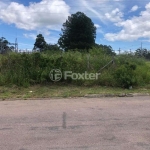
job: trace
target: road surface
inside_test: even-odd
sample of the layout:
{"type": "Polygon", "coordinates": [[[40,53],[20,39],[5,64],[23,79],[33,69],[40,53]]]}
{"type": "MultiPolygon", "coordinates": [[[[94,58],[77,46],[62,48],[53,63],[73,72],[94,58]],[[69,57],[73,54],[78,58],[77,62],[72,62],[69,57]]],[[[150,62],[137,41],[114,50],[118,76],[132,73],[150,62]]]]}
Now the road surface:
{"type": "Polygon", "coordinates": [[[0,150],[150,150],[150,97],[114,98],[81,98],[38,100],[7,101],[0,101],[0,150]]]}

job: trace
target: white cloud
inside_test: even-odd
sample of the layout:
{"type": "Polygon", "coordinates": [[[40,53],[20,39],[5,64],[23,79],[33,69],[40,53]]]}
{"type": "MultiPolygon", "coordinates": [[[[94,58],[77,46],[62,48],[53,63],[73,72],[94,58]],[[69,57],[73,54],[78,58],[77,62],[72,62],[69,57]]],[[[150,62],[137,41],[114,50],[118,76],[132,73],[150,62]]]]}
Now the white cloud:
{"type": "Polygon", "coordinates": [[[19,28],[27,30],[35,30],[43,28],[47,29],[60,30],[60,28],[62,24],[67,18],[70,14],[69,13],[70,7],[62,0],[42,0],[41,2],[37,3],[30,3],[29,6],[25,6],[22,4],[21,4],[14,2],[7,3],[7,6],[5,2],[0,2],[0,20],[1,20],[6,23],[10,24],[14,24],[19,28]]]}
{"type": "Polygon", "coordinates": [[[105,39],[109,40],[110,41],[132,41],[136,40],[140,38],[144,38],[149,39],[150,37],[150,22],[149,18],[150,14],[150,3],[148,3],[145,7],[146,10],[141,12],[139,17],[134,17],[130,19],[116,23],[116,26],[122,27],[122,30],[120,32],[116,33],[109,33],[105,34],[105,39]]]}
{"type": "Polygon", "coordinates": [[[100,28],[100,25],[99,24],[95,24],[93,25],[97,28],[100,28]]]}
{"type": "Polygon", "coordinates": [[[140,8],[136,5],[132,7],[130,11],[131,12],[132,12],[136,11],[140,8]]]}
{"type": "Polygon", "coordinates": [[[26,33],[22,35],[26,36],[25,37],[30,39],[30,38],[35,40],[37,35],[38,34],[32,33],[27,33],[29,34],[26,33]]]}
{"type": "Polygon", "coordinates": [[[50,31],[46,29],[40,29],[42,30],[38,30],[37,33],[38,34],[43,34],[45,36],[49,36],[50,35],[50,31]]]}
{"type": "MultiPolygon", "coordinates": [[[[85,0],[82,0],[83,7],[84,6],[85,6],[87,10],[91,12],[101,20],[102,20],[103,16],[102,14],[97,11],[97,10],[92,7],[93,5],[94,4],[90,5],[92,4],[85,0]]],[[[97,3],[100,3],[100,1],[97,1],[97,3]]],[[[93,4],[94,2],[96,0],[93,0],[93,4]]],[[[108,0],[104,0],[104,2],[106,1],[108,0]]],[[[96,3],[95,2],[95,4],[96,4],[96,3]]]]}
{"type": "Polygon", "coordinates": [[[117,8],[113,10],[112,9],[111,13],[105,13],[106,18],[110,21],[114,22],[118,22],[122,21],[123,13],[117,8]]]}
{"type": "Polygon", "coordinates": [[[103,34],[103,32],[101,26],[98,24],[94,24],[94,25],[96,28],[97,29],[96,32],[99,33],[103,34]]]}
{"type": "Polygon", "coordinates": [[[44,31],[45,30],[40,30],[36,32],[23,33],[25,34],[23,34],[25,38],[32,39],[34,41],[35,41],[38,34],[42,34],[46,42],[52,44],[56,44],[58,42],[59,34],[55,34],[55,32],[51,31],[53,32],[50,32],[46,30],[44,31]]]}
{"type": "MultiPolygon", "coordinates": [[[[110,12],[111,12],[117,8],[119,8],[120,12],[121,14],[121,12],[124,8],[124,6],[122,2],[120,2],[124,0],[117,1],[119,0],[113,0],[113,6],[112,4],[111,6],[112,0],[76,0],[73,5],[80,6],[78,7],[74,7],[73,10],[73,14],[76,11],[80,11],[84,12],[87,16],[93,19],[96,19],[101,21],[101,23],[106,24],[107,24],[108,18],[106,18],[105,14],[109,13],[110,12]],[[77,9],[74,9],[75,8],[77,9]]],[[[116,15],[118,15],[117,13],[116,15]]],[[[72,10],[71,11],[72,13],[72,10]]]]}

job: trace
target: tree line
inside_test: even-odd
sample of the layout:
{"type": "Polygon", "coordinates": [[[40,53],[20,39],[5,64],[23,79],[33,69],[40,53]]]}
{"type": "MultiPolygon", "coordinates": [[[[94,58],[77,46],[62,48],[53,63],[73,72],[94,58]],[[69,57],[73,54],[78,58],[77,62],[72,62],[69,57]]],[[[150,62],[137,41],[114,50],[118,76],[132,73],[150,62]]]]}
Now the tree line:
{"type": "Polygon", "coordinates": [[[3,54],[14,51],[15,47],[13,46],[12,45],[5,37],[1,37],[0,40],[0,54],[3,54]]]}
{"type": "MultiPolygon", "coordinates": [[[[94,47],[101,50],[101,51],[105,51],[106,54],[111,55],[116,55],[116,54],[112,48],[113,47],[101,44],[99,44],[95,43],[96,35],[96,28],[93,23],[92,20],[83,13],[82,12],[78,12],[69,16],[65,23],[63,23],[61,31],[60,37],[57,44],[50,44],[45,41],[45,39],[42,34],[38,34],[35,40],[33,51],[45,52],[48,51],[65,51],[65,52],[69,51],[73,51],[88,52],[89,50],[90,49],[94,47]]],[[[9,52],[14,50],[14,46],[9,46],[9,42],[3,37],[1,38],[0,39],[0,53],[4,53],[9,52]]],[[[150,50],[144,49],[138,49],[135,51],[135,55],[139,57],[143,57],[147,59],[150,59],[150,50]]]]}

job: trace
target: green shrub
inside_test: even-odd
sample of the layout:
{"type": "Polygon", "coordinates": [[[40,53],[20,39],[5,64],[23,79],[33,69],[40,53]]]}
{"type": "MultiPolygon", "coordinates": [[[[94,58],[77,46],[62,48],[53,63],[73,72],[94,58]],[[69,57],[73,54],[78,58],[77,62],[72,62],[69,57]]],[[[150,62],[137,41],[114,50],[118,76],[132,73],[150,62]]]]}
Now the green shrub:
{"type": "Polygon", "coordinates": [[[54,84],[50,79],[49,74],[52,69],[60,69],[62,72],[67,71],[71,71],[74,73],[85,73],[86,70],[89,73],[96,73],[100,70],[101,74],[97,80],[73,80],[69,78],[65,81],[64,78],[60,81],[62,84],[66,83],[80,85],[93,85],[114,86],[118,86],[126,88],[129,88],[129,86],[138,86],[146,84],[150,82],[150,66],[146,65],[145,60],[136,57],[131,55],[123,55],[115,56],[115,64],[110,63],[109,65],[104,68],[103,67],[110,62],[113,58],[102,51],[98,49],[94,48],[87,53],[82,53],[78,51],[59,52],[49,53],[51,52],[45,53],[39,53],[25,54],[11,53],[8,55],[0,55],[0,85],[15,85],[22,86],[26,87],[33,84],[43,84],[47,83],[54,84]]]}
{"type": "Polygon", "coordinates": [[[127,63],[123,65],[122,65],[116,69],[115,74],[114,72],[114,77],[118,86],[126,88],[129,88],[131,86],[137,85],[137,81],[135,72],[136,68],[136,65],[135,64],[131,64],[127,63]]]}

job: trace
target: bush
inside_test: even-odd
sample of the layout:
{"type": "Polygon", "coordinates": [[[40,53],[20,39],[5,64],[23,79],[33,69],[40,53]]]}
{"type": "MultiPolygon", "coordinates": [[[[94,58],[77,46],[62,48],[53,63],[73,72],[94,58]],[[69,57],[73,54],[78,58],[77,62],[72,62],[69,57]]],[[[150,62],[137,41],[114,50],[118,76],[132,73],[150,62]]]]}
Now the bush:
{"type": "Polygon", "coordinates": [[[116,81],[116,85],[121,87],[128,88],[131,86],[140,86],[144,85],[148,83],[150,83],[150,77],[149,75],[150,71],[150,67],[147,66],[145,60],[141,58],[137,58],[136,56],[130,55],[120,55],[120,56],[116,58],[116,67],[114,75],[114,77],[116,81]]]}
{"type": "Polygon", "coordinates": [[[25,54],[12,53],[8,55],[0,55],[0,85],[13,85],[24,86],[26,87],[33,84],[43,84],[47,83],[52,84],[54,83],[50,80],[49,74],[52,69],[59,69],[63,72],[64,71],[71,71],[74,73],[85,73],[86,70],[89,73],[96,73],[100,70],[101,75],[100,75],[98,80],[73,80],[69,78],[65,81],[63,76],[61,83],[67,83],[79,85],[92,85],[115,86],[119,86],[124,88],[128,88],[131,86],[138,86],[146,84],[150,82],[150,66],[146,65],[145,61],[134,56],[127,55],[123,55],[115,56],[115,64],[111,63],[103,69],[99,70],[104,67],[109,62],[113,59],[111,56],[107,55],[100,50],[93,47],[88,53],[82,53],[78,51],[59,52],[51,53],[50,52],[46,53],[39,53],[25,54]]]}
{"type": "Polygon", "coordinates": [[[115,74],[114,72],[114,77],[118,86],[126,88],[129,88],[131,86],[137,85],[137,81],[135,72],[136,66],[135,64],[131,64],[127,63],[123,65],[122,65],[116,69],[115,74]]]}

